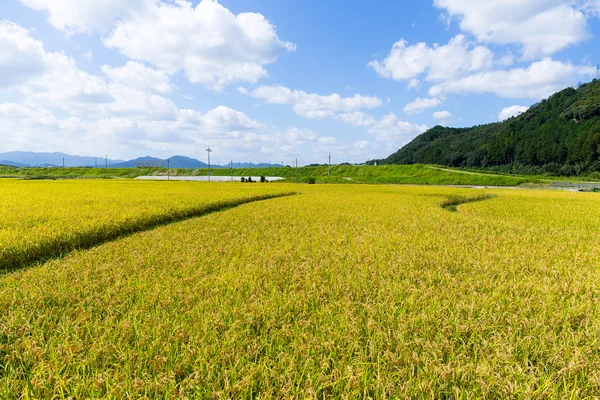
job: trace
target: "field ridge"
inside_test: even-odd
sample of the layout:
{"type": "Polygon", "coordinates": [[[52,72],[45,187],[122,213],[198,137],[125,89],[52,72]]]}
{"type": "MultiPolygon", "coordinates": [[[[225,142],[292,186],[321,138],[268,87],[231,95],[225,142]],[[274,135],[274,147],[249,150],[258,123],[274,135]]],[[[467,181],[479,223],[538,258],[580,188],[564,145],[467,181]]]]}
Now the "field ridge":
{"type": "Polygon", "coordinates": [[[41,241],[34,245],[5,249],[0,256],[0,272],[11,272],[41,262],[64,255],[78,249],[87,249],[119,238],[128,235],[156,228],[156,227],[225,210],[245,204],[282,197],[297,195],[299,192],[290,192],[262,194],[236,199],[223,200],[208,204],[203,204],[195,207],[179,210],[173,210],[166,214],[158,214],[122,222],[118,229],[96,229],[78,232],[71,236],[57,237],[41,241]]]}
{"type": "Polygon", "coordinates": [[[497,197],[497,195],[493,194],[483,194],[485,195],[480,195],[472,197],[456,196],[451,196],[447,198],[447,199],[440,203],[440,206],[445,209],[452,212],[457,212],[458,210],[457,208],[459,205],[482,201],[490,199],[497,197]]]}

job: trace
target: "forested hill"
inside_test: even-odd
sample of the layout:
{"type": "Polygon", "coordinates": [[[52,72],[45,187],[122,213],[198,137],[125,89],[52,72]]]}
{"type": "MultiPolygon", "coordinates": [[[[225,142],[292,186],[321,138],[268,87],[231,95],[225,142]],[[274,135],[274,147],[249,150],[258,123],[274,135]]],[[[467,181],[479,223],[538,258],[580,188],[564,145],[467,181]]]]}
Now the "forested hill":
{"type": "Polygon", "coordinates": [[[503,122],[495,123],[467,128],[446,128],[437,126],[422,134],[407,145],[381,162],[389,164],[411,164],[415,163],[436,164],[458,167],[529,166],[534,166],[545,172],[566,174],[587,173],[600,170],[600,81],[595,80],[576,89],[568,88],[533,106],[526,112],[503,122]]]}

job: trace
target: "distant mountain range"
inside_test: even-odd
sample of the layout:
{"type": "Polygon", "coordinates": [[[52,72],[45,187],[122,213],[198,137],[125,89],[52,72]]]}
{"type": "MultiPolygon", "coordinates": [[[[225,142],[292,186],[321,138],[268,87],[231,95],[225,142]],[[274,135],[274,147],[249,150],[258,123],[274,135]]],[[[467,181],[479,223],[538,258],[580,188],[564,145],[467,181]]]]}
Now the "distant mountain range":
{"type": "MultiPolygon", "coordinates": [[[[107,160],[103,157],[86,157],[71,155],[63,153],[43,153],[17,151],[13,152],[0,153],[0,165],[6,165],[16,167],[62,167],[64,158],[65,167],[104,167],[107,165],[111,168],[161,167],[182,168],[187,168],[191,169],[208,167],[207,163],[196,159],[183,156],[174,156],[167,159],[163,159],[147,156],[126,161],[109,159],[107,160]]],[[[261,163],[257,164],[249,163],[239,163],[233,162],[233,168],[256,168],[283,167],[283,165],[277,164],[261,163]]],[[[224,165],[215,165],[211,164],[211,168],[230,168],[230,164],[224,165]]]]}
{"type": "Polygon", "coordinates": [[[10,152],[0,153],[0,164],[21,167],[31,166],[42,167],[62,166],[64,160],[66,167],[85,167],[104,166],[108,161],[108,165],[122,162],[122,160],[106,160],[105,157],[85,157],[56,152],[52,153],[42,153],[18,151],[10,152]]]}
{"type": "Polygon", "coordinates": [[[5,165],[15,167],[26,167],[26,165],[18,163],[12,161],[4,160],[0,160],[0,165],[5,165]]]}

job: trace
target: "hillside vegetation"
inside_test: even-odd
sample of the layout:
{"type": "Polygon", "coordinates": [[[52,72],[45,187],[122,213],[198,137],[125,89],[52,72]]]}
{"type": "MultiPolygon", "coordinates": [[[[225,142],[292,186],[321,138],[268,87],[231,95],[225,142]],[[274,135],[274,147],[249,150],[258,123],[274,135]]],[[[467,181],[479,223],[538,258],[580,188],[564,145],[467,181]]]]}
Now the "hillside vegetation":
{"type": "Polygon", "coordinates": [[[467,128],[446,128],[437,126],[417,137],[410,143],[381,162],[389,164],[412,164],[416,163],[437,164],[456,167],[479,168],[505,166],[504,170],[523,170],[523,166],[532,167],[524,170],[529,173],[548,173],[566,176],[588,174],[600,171],[600,81],[596,80],[587,84],[581,85],[578,89],[568,88],[533,106],[527,112],[506,121],[467,128]]]}

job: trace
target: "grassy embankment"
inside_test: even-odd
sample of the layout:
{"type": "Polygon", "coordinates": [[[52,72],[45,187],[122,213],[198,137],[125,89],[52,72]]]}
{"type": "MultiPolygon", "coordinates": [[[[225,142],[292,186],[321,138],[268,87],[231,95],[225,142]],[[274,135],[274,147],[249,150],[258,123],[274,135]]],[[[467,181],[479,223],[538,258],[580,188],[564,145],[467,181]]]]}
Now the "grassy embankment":
{"type": "MultiPolygon", "coordinates": [[[[304,185],[302,195],[243,205],[229,210],[150,230],[0,277],[0,398],[99,398],[280,398],[284,397],[315,398],[592,398],[600,392],[600,277],[596,269],[600,262],[598,195],[552,191],[485,190],[498,197],[458,206],[458,212],[449,212],[440,206],[456,195],[470,200],[483,192],[478,190],[431,187],[304,185]]],[[[270,185],[293,191],[299,186],[283,184],[270,185]]]]}
{"type": "MultiPolygon", "coordinates": [[[[331,167],[331,177],[328,177],[328,167],[300,167],[297,171],[293,168],[230,169],[212,169],[212,174],[216,176],[228,176],[232,174],[239,177],[246,176],[280,176],[289,181],[295,181],[297,173],[299,182],[306,182],[313,177],[317,183],[372,183],[407,184],[471,185],[492,186],[513,186],[528,182],[537,182],[536,178],[514,177],[504,175],[486,174],[469,175],[449,170],[440,170],[421,165],[351,166],[340,165],[331,167]]],[[[64,172],[65,178],[132,178],[145,175],[167,175],[167,169],[155,169],[145,168],[137,169],[67,168],[64,172]]],[[[45,177],[60,179],[63,175],[63,170],[55,168],[24,169],[8,168],[0,168],[0,176],[22,177],[31,179],[45,177]]],[[[174,176],[203,176],[207,175],[207,169],[172,169],[170,173],[174,176]]]]}

